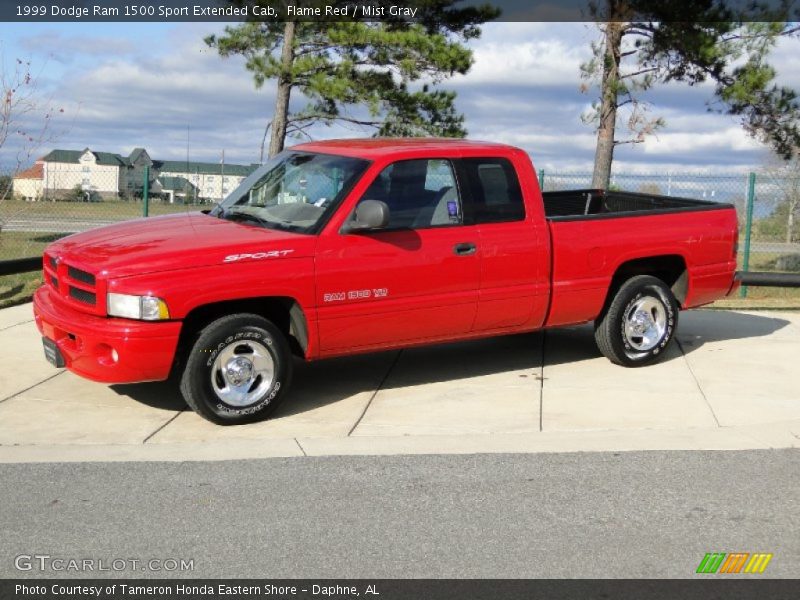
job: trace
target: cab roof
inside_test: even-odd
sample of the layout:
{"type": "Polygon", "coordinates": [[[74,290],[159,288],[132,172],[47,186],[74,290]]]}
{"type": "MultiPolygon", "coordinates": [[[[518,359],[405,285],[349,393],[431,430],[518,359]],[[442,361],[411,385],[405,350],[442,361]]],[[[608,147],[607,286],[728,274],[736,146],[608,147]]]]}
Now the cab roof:
{"type": "Polygon", "coordinates": [[[368,159],[372,159],[401,153],[405,154],[417,151],[429,153],[434,152],[453,153],[483,151],[500,151],[512,152],[518,149],[508,145],[490,142],[448,138],[375,138],[357,139],[339,139],[310,142],[292,146],[291,150],[337,154],[368,159]]]}

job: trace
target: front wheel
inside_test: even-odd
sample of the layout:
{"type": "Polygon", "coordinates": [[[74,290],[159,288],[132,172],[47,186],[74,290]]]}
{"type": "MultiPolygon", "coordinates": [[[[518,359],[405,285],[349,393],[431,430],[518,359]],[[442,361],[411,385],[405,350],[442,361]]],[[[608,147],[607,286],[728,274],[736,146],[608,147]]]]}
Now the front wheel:
{"type": "Polygon", "coordinates": [[[265,419],[276,409],[289,387],[292,366],[290,349],[283,335],[274,324],[260,316],[252,314],[237,314],[218,319],[203,329],[189,353],[180,383],[181,392],[188,405],[201,416],[215,423],[226,425],[239,424],[265,419]]]}
{"type": "Polygon", "coordinates": [[[654,362],[661,357],[673,338],[677,327],[679,309],[673,294],[663,281],[655,277],[643,275],[630,278],[620,287],[607,309],[595,323],[595,337],[598,348],[608,359],[617,364],[630,367],[640,366],[654,362]]]}

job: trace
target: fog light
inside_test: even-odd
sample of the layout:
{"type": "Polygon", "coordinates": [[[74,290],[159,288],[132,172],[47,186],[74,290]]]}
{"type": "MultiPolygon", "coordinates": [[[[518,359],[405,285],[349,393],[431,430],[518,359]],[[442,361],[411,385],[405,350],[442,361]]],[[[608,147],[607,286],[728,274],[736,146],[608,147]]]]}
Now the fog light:
{"type": "Polygon", "coordinates": [[[95,350],[98,363],[105,366],[111,366],[117,363],[119,359],[117,351],[109,345],[104,343],[102,344],[98,344],[95,350]]]}

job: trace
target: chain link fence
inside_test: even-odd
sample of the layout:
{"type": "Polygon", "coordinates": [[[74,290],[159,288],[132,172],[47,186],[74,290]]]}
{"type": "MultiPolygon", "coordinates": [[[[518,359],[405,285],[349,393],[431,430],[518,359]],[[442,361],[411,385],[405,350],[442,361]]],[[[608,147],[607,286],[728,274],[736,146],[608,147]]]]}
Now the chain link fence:
{"type": "MultiPolygon", "coordinates": [[[[721,174],[617,173],[612,176],[610,186],[614,190],[648,193],[730,203],[736,207],[739,220],[740,234],[739,268],[743,270],[793,272],[800,272],[800,173],[778,173],[761,171],[742,174],[721,174]]],[[[592,174],[588,172],[574,172],[545,170],[538,173],[543,191],[553,191],[591,187],[592,174]]]]}
{"type": "Polygon", "coordinates": [[[48,243],[70,234],[127,220],[206,208],[220,200],[237,186],[246,175],[239,166],[237,172],[226,174],[224,165],[214,165],[216,172],[192,172],[191,165],[184,172],[158,171],[146,167],[139,169],[121,169],[112,165],[93,164],[89,166],[38,163],[32,168],[5,179],[6,184],[0,192],[0,261],[38,256],[48,243]]]}
{"type": "MultiPolygon", "coordinates": [[[[7,180],[0,198],[0,261],[38,256],[49,242],[69,234],[125,220],[198,209],[220,200],[246,176],[246,172],[226,173],[224,164],[192,172],[151,171],[149,167],[124,171],[112,166],[54,165],[39,163],[7,180]]],[[[734,204],[738,210],[740,229],[740,269],[800,272],[800,173],[792,174],[760,171],[746,174],[723,174],[616,173],[612,176],[611,189],[703,199],[734,204]]],[[[544,170],[538,174],[543,191],[590,188],[592,173],[544,170]]],[[[434,169],[430,175],[442,175],[434,169]]]]}

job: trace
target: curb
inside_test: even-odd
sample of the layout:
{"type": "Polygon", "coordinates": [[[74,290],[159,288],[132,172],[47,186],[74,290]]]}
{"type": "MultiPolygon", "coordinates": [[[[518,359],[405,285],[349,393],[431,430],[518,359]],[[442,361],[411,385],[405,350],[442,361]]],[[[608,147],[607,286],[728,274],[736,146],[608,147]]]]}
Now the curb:
{"type": "Polygon", "coordinates": [[[297,457],[349,456],[428,455],[441,454],[610,452],[688,450],[716,451],[791,448],[800,448],[800,420],[788,422],[742,427],[724,427],[709,429],[540,432],[542,433],[379,437],[375,436],[355,436],[339,438],[286,438],[255,440],[199,441],[183,443],[162,443],[103,445],[28,445],[0,446],[0,463],[89,462],[172,462],[217,461],[297,457]]]}

